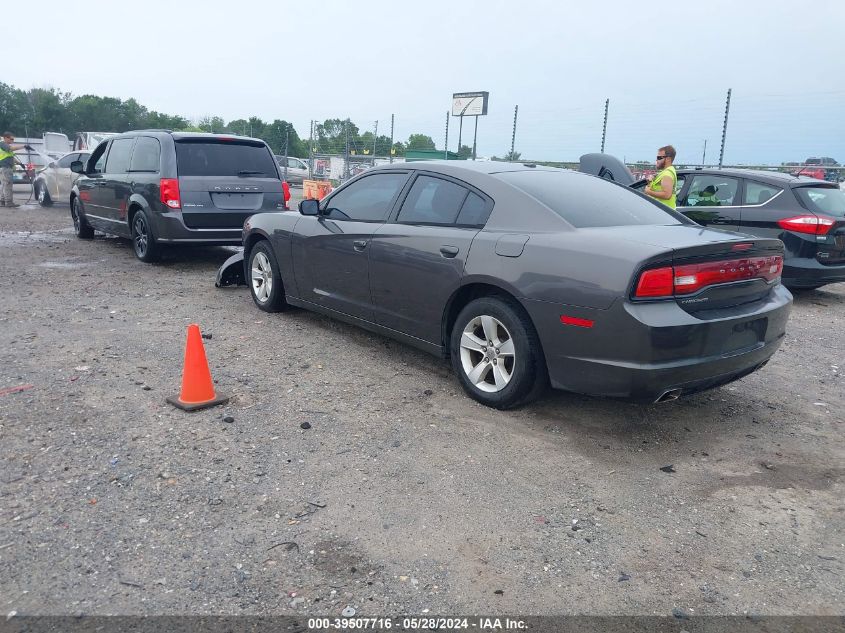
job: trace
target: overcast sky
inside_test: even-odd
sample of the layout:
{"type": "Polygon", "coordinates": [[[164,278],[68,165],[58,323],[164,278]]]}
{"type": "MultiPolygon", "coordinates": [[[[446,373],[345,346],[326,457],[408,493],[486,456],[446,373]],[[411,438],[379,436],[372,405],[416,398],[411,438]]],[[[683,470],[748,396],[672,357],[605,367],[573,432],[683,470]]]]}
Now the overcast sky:
{"type": "MultiPolygon", "coordinates": [[[[195,118],[216,114],[227,120],[252,116],[291,120],[301,136],[307,137],[310,119],[351,118],[364,131],[379,121],[379,133],[389,133],[391,113],[396,116],[395,137],[402,141],[415,131],[430,135],[442,149],[452,92],[489,90],[489,114],[478,121],[478,154],[500,156],[510,150],[514,105],[520,105],[515,147],[526,159],[567,160],[600,148],[605,99],[610,99],[606,151],[628,159],[653,159],[657,147],[670,142],[678,148],[680,162],[700,161],[707,140],[707,162],[718,160],[727,89],[733,88],[725,154],[725,163],[774,163],[827,155],[845,163],[845,4],[842,0],[780,1],[639,2],[606,0],[600,2],[480,1],[295,1],[187,2],[152,0],[137,2],[48,0],[4,3],[4,62],[0,80],[23,89],[52,86],[72,93],[135,98],[150,109],[195,118]]],[[[457,150],[458,119],[450,119],[449,147],[457,150]]],[[[473,120],[465,118],[462,142],[472,144],[473,120]]]]}

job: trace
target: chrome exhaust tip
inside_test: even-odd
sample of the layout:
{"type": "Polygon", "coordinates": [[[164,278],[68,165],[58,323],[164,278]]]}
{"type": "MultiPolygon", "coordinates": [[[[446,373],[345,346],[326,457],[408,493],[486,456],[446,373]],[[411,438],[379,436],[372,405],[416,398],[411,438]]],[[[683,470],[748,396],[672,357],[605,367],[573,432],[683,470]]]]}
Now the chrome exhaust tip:
{"type": "Polygon", "coordinates": [[[664,392],[653,402],[657,403],[661,403],[676,400],[679,398],[683,389],[677,388],[675,389],[671,389],[664,392]]]}

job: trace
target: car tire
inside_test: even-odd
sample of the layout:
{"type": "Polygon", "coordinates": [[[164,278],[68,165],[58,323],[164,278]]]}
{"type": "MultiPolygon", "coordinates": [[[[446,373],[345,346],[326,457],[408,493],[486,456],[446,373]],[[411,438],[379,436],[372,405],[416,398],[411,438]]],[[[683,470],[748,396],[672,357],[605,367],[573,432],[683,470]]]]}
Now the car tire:
{"type": "Polygon", "coordinates": [[[246,275],[252,298],[256,306],[264,312],[279,312],[288,309],[279,265],[269,242],[265,240],[261,240],[252,247],[249,254],[246,275]]]}
{"type": "Polygon", "coordinates": [[[468,395],[484,405],[499,409],[507,409],[525,404],[541,396],[548,386],[548,375],[540,342],[532,323],[522,307],[514,301],[505,297],[491,296],[477,299],[466,305],[457,317],[450,338],[450,350],[452,366],[463,388],[468,395]]]}
{"type": "Polygon", "coordinates": [[[132,217],[131,224],[131,239],[134,253],[139,260],[146,263],[151,263],[159,260],[160,254],[160,247],[153,234],[148,214],[143,209],[139,209],[132,217]]]}
{"type": "Polygon", "coordinates": [[[82,213],[82,205],[78,198],[74,198],[71,205],[71,214],[73,221],[75,234],[80,239],[92,239],[94,236],[94,231],[87,222],[82,213]]]}
{"type": "Polygon", "coordinates": [[[36,183],[35,188],[36,198],[40,206],[45,207],[52,206],[53,202],[47,189],[46,185],[43,183],[36,183]]]}

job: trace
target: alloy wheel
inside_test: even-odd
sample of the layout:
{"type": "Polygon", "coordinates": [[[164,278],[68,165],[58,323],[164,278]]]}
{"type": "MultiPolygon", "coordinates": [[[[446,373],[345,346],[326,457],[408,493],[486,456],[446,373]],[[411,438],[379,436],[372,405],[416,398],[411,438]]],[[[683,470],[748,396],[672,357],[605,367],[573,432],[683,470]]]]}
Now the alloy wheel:
{"type": "Polygon", "coordinates": [[[149,238],[148,229],[144,218],[142,214],[138,213],[135,218],[133,223],[134,233],[134,243],[136,252],[139,257],[144,257],[147,251],[149,238]]]}
{"type": "Polygon", "coordinates": [[[267,302],[273,290],[273,276],[272,267],[268,258],[264,252],[258,251],[252,260],[251,273],[251,282],[253,292],[257,300],[261,303],[267,302]]]}
{"type": "Polygon", "coordinates": [[[512,376],[516,358],[513,340],[506,327],[497,319],[488,315],[481,315],[470,320],[463,331],[460,342],[461,365],[467,377],[476,388],[489,393],[499,392],[509,384],[512,376]]]}

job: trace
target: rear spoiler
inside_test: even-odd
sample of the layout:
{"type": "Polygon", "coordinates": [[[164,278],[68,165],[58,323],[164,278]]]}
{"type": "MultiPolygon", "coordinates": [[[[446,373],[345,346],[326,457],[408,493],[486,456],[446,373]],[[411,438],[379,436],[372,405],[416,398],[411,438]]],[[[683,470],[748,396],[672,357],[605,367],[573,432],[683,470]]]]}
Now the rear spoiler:
{"type": "Polygon", "coordinates": [[[622,161],[612,155],[601,153],[590,153],[580,156],[579,171],[600,177],[617,183],[626,186],[633,187],[643,181],[636,179],[632,173],[622,161]]]}

